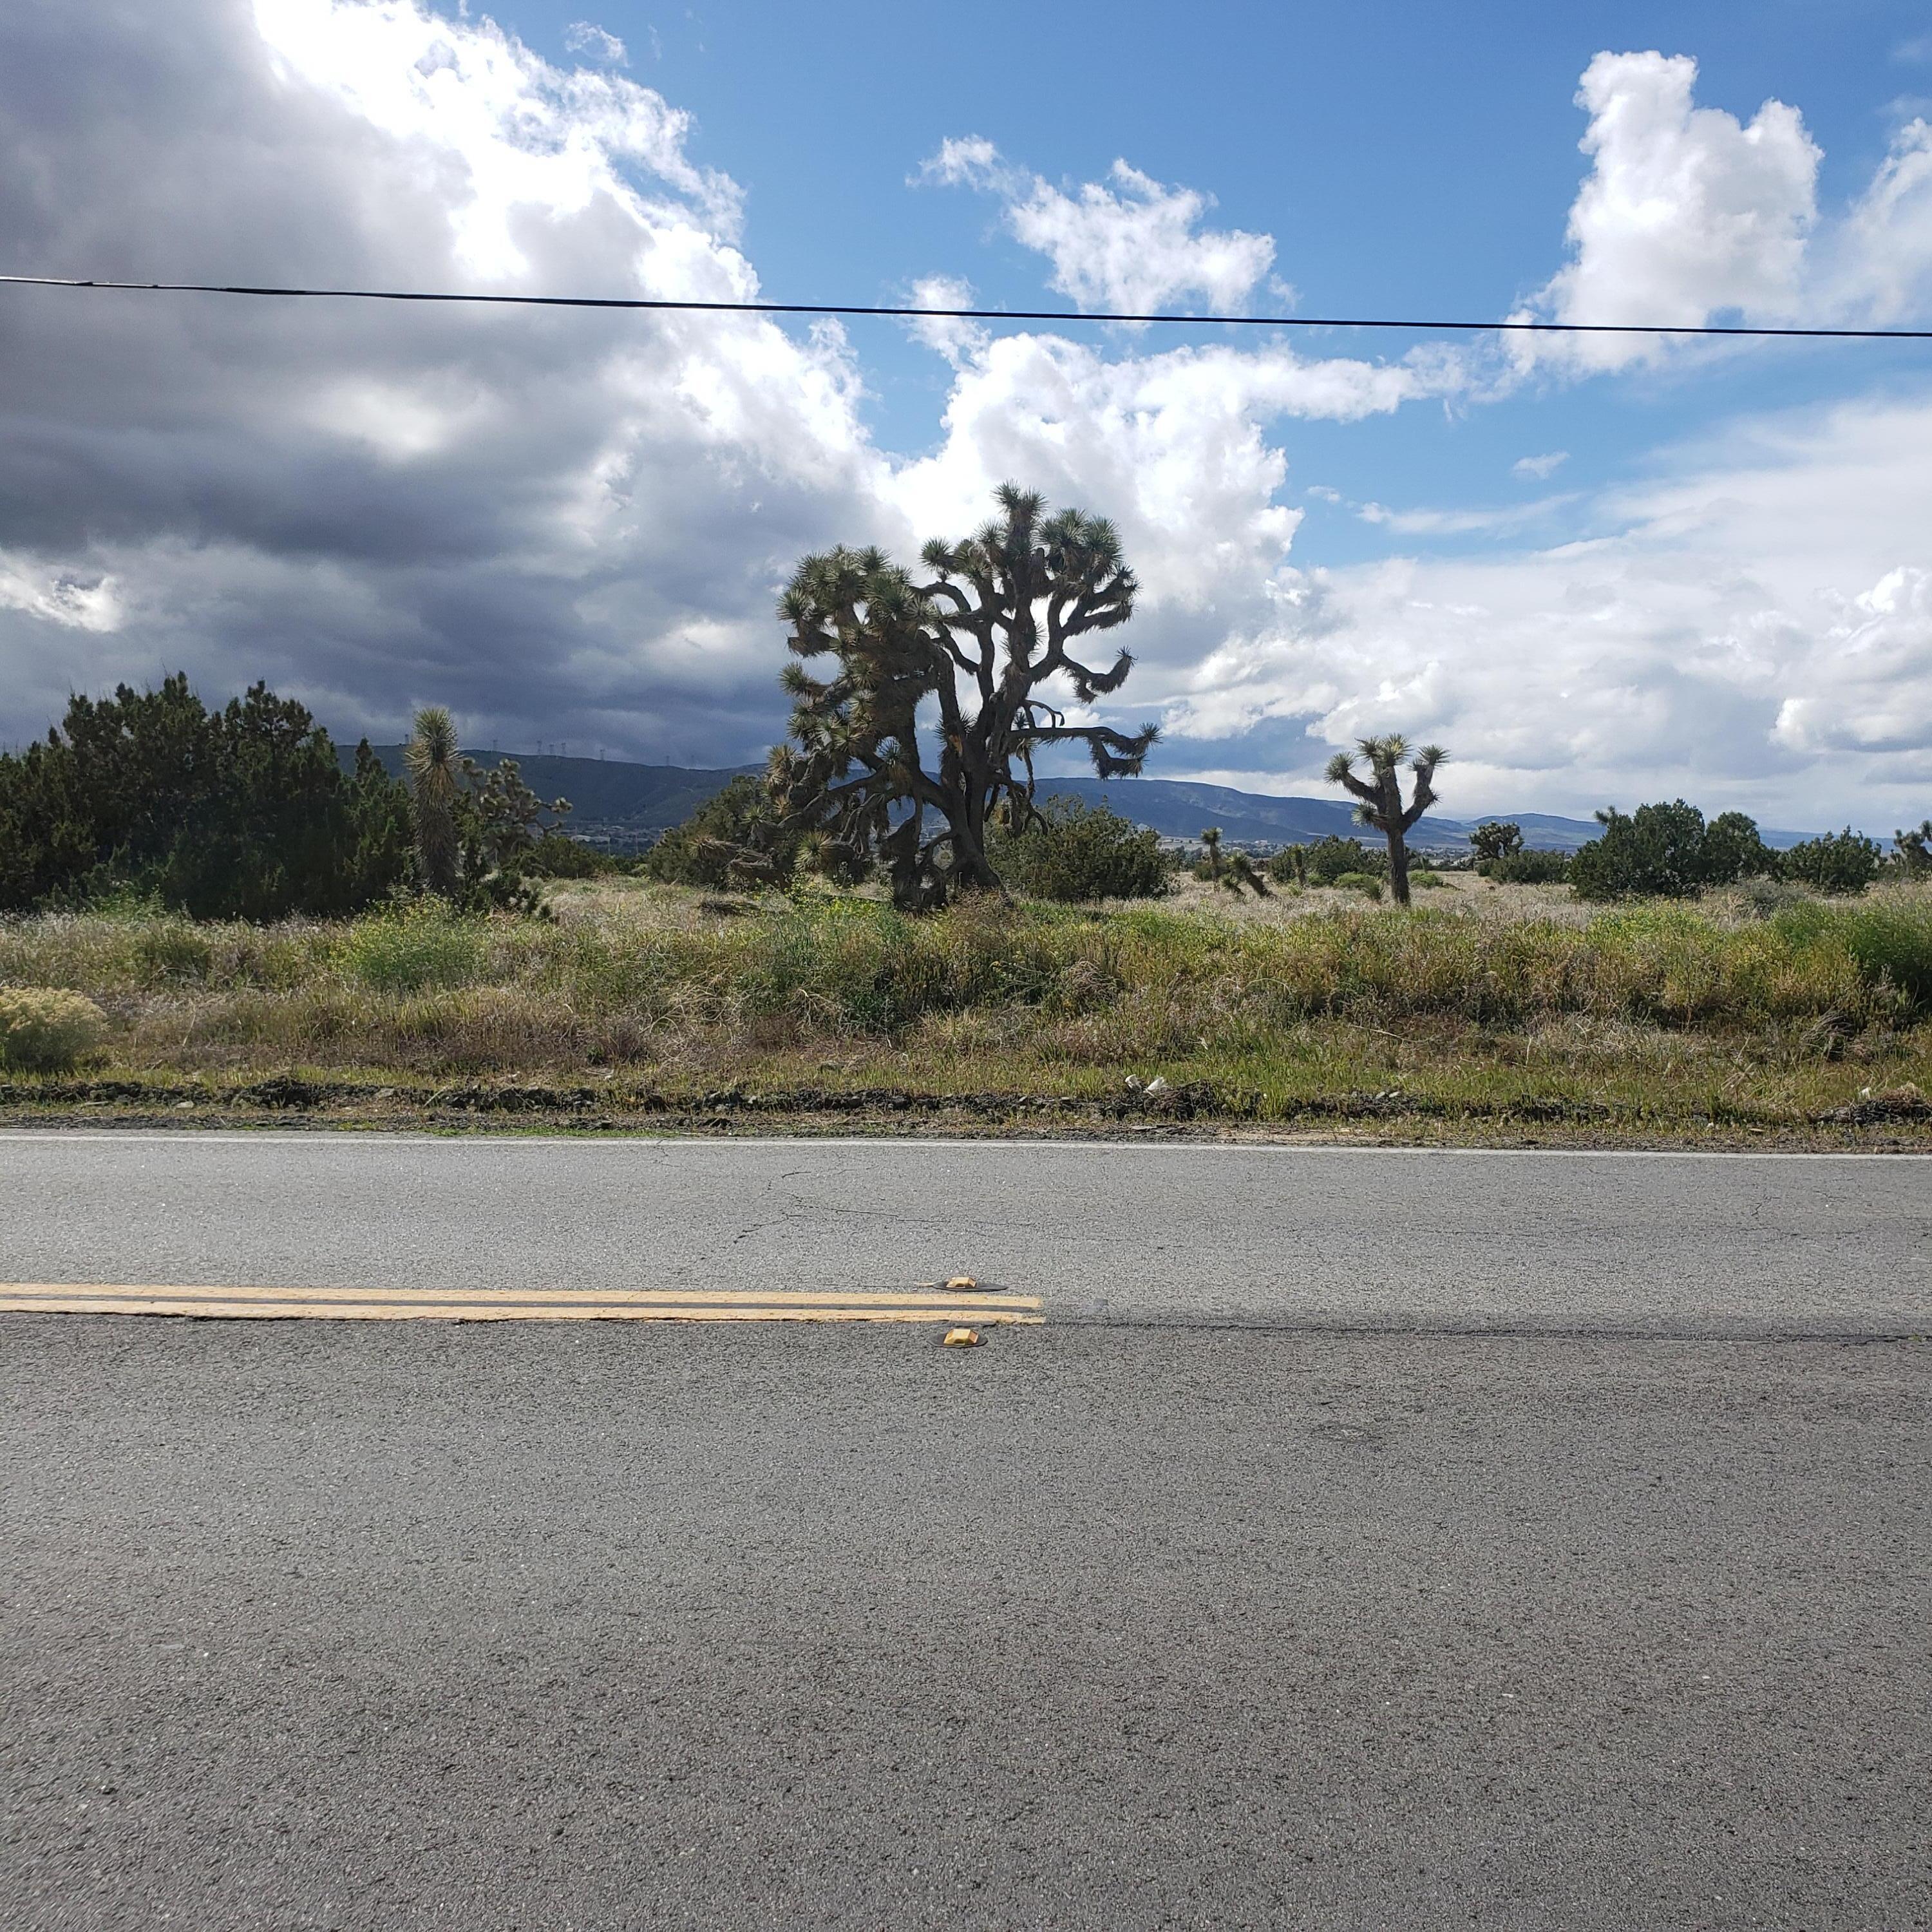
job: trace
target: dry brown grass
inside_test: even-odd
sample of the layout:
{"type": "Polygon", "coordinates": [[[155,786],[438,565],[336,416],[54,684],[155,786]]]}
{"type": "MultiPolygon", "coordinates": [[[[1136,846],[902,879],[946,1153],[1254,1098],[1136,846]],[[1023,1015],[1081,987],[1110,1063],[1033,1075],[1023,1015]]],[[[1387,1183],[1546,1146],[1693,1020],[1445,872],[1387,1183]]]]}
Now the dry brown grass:
{"type": "Polygon", "coordinates": [[[1490,886],[1466,874],[1419,895],[1408,915],[1336,890],[1237,901],[1190,879],[1166,903],[1076,908],[970,904],[917,921],[856,895],[738,900],[621,879],[560,886],[553,920],[454,920],[428,912],[332,923],[205,926],[139,912],[55,916],[0,923],[0,985],[69,987],[98,1000],[110,1024],[102,1072],[148,1078],[251,1082],[269,1073],[318,1073],[376,1084],[401,1080],[595,1082],[622,1094],[698,1094],[730,1088],[1104,1097],[1156,1077],[1252,1118],[1276,1119],[1367,1094],[1449,1114],[1532,1107],[1635,1122],[1718,1118],[1793,1123],[1846,1105],[1864,1088],[1931,1084],[1932,892],[1896,888],[1848,904],[1805,904],[1760,918],[1746,897],[1603,910],[1576,905],[1564,888],[1490,886]]]}

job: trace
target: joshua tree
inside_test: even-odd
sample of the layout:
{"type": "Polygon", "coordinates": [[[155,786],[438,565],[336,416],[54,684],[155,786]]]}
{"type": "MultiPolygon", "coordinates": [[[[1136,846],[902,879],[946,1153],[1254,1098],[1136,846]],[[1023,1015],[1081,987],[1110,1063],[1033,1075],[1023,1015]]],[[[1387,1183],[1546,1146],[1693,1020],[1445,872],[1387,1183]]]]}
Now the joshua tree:
{"type": "Polygon", "coordinates": [[[1932,819],[1927,819],[1916,829],[1895,830],[1894,842],[1899,862],[1907,876],[1917,878],[1932,868],[1932,819]]]}
{"type": "Polygon", "coordinates": [[[1252,890],[1257,896],[1272,896],[1263,874],[1246,853],[1238,850],[1231,854],[1226,862],[1226,872],[1220,883],[1238,898],[1244,888],[1252,890]]]}
{"type": "Polygon", "coordinates": [[[1515,822],[1489,820],[1480,823],[1468,836],[1478,863],[1484,865],[1516,855],[1523,849],[1523,838],[1520,826],[1515,822]]]}
{"type": "Polygon", "coordinates": [[[1220,828],[1210,827],[1203,830],[1200,836],[1201,842],[1204,849],[1210,881],[1218,883],[1222,877],[1223,866],[1220,849],[1222,835],[1220,828]]]}
{"type": "Polygon", "coordinates": [[[506,756],[486,775],[466,756],[460,763],[467,790],[460,817],[464,877],[472,885],[493,875],[506,880],[516,877],[544,830],[546,814],[554,829],[573,810],[570,801],[560,797],[545,804],[522,778],[520,761],[506,756]]]}
{"type": "Polygon", "coordinates": [[[1279,880],[1292,884],[1298,888],[1305,888],[1309,881],[1308,850],[1306,845],[1296,842],[1280,848],[1268,861],[1269,873],[1279,880]]]}
{"type": "Polygon", "coordinates": [[[1438,796],[1432,788],[1433,775],[1448,754],[1442,748],[1431,744],[1411,754],[1406,739],[1399,734],[1360,739],[1354,751],[1337,752],[1324,772],[1328,782],[1341,784],[1359,801],[1356,814],[1364,824],[1384,833],[1388,847],[1391,893],[1396,904],[1406,908],[1411,903],[1406,835],[1438,796]],[[1402,799],[1400,770],[1406,762],[1414,776],[1413,798],[1406,807],[1402,799]],[[1367,762],[1370,772],[1366,779],[1356,775],[1354,767],[1358,759],[1367,762]]]}
{"type": "Polygon", "coordinates": [[[912,910],[940,904],[962,887],[1004,890],[988,856],[987,831],[998,811],[1016,835],[1041,821],[1034,803],[1035,752],[1046,746],[1081,744],[1102,778],[1137,773],[1157,734],[1151,724],[1131,735],[1098,724],[1070,724],[1046,694],[1064,686],[1083,707],[1120,688],[1133,662],[1124,649],[1103,669],[1071,654],[1079,638],[1126,622],[1137,590],[1111,524],[1070,509],[1043,520],[1041,496],[1007,484],[997,493],[1001,514],[962,543],[930,542],[921,553],[926,580],[920,583],[877,550],[837,549],[802,561],[779,606],[799,658],[836,658],[833,674],[814,677],[802,662],[788,667],[784,683],[795,700],[790,742],[774,751],[769,781],[773,838],[814,834],[832,856],[884,860],[897,905],[912,910]],[[919,714],[929,704],[937,710],[937,766],[929,765],[920,742],[919,714]]]}
{"type": "Polygon", "coordinates": [[[454,898],[458,890],[460,840],[458,821],[466,776],[452,713],[444,706],[419,707],[413,716],[412,735],[404,749],[404,761],[411,790],[414,835],[422,880],[427,889],[446,898],[454,898]]]}

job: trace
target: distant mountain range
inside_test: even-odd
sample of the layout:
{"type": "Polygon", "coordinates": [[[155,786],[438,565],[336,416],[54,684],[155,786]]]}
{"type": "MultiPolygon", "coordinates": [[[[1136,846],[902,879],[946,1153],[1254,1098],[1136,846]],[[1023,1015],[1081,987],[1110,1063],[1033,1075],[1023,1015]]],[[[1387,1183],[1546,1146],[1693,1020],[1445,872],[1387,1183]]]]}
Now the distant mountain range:
{"type": "MultiPolygon", "coordinates": [[[[1231,844],[1304,843],[1326,836],[1362,836],[1352,806],[1340,799],[1262,795],[1193,782],[1143,778],[1107,781],[1088,777],[1042,780],[1042,789],[1107,807],[1165,836],[1195,838],[1207,826],[1217,826],[1231,844]]],[[[1599,833],[1596,823],[1528,812],[1505,814],[1522,827],[1526,846],[1570,851],[1599,833]]],[[[1477,820],[1426,815],[1411,832],[1411,842],[1418,847],[1465,849],[1477,820]]]]}
{"type": "MultiPolygon", "coordinates": [[[[1071,796],[1090,806],[1100,804],[1165,836],[1194,839],[1207,826],[1217,826],[1230,844],[1278,844],[1362,834],[1351,806],[1340,799],[1274,796],[1188,781],[1072,777],[1041,779],[1042,794],[1071,796]]],[[[509,753],[518,759],[524,780],[543,798],[566,797],[574,807],[570,829],[620,827],[632,833],[656,833],[681,822],[736,776],[762,772],[762,764],[727,768],[691,768],[598,759],[509,753]]],[[[1519,824],[1528,848],[1570,851],[1598,835],[1596,822],[1528,812],[1485,814],[1519,824]]],[[[1431,815],[1419,821],[1411,841],[1420,847],[1464,849],[1477,820],[1431,815]]],[[[1780,850],[1813,835],[1765,827],[1761,833],[1768,844],[1780,850]]],[[[373,748],[392,774],[402,770],[400,745],[373,748]]],[[[469,754],[487,770],[500,761],[500,754],[473,752],[469,754]]]]}
{"type": "MultiPolygon", "coordinates": [[[[468,754],[484,770],[494,768],[505,756],[515,758],[524,782],[544,800],[564,797],[573,806],[569,827],[620,826],[634,831],[658,832],[682,822],[736,776],[763,772],[763,764],[728,768],[696,768],[636,764],[619,760],[471,750],[468,754]]],[[[398,745],[371,747],[392,775],[401,775],[403,747],[398,745]]],[[[343,751],[345,766],[353,766],[353,748],[343,751]]]]}

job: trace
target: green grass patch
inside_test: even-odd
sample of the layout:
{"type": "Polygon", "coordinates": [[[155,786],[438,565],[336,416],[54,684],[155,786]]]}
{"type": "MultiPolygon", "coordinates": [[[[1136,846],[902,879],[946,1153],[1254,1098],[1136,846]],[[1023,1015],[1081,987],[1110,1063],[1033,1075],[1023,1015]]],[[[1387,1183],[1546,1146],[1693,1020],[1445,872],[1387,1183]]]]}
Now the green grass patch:
{"type": "Polygon", "coordinates": [[[1102,1096],[1154,1076],[1212,1090],[1257,1120],[1390,1089],[1449,1113],[1529,1105],[1609,1109],[1618,1118],[1798,1118],[1922,1075],[1932,1028],[1932,893],[1896,890],[1850,903],[1805,902],[1760,919],[1683,902],[1622,904],[1588,918],[1550,902],[1443,891],[1409,913],[1356,901],[1238,918],[1151,902],[1096,906],[970,901],[928,918],[908,918],[871,897],[813,890],[751,902],[628,881],[566,901],[556,921],[416,908],[340,922],[199,924],[138,908],[0,922],[0,986],[83,994],[104,1015],[98,1055],[110,1072],[244,1082],[300,1066],[360,1079],[615,1081],[625,1090],[696,1093],[749,1086],[1102,1096]]]}

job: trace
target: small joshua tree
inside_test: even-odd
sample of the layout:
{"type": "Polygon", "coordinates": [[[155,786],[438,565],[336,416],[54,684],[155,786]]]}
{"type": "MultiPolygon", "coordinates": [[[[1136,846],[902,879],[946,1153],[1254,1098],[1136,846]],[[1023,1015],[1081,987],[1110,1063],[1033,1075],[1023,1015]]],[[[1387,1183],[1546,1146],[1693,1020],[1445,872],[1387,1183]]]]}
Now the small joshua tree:
{"type": "Polygon", "coordinates": [[[856,866],[875,856],[886,866],[896,904],[910,910],[939,905],[960,889],[1004,890],[988,855],[988,829],[999,824],[1017,837],[1042,822],[1034,802],[1035,752],[1060,745],[1084,747],[1101,778],[1136,774],[1158,734],[1151,724],[1131,735],[1097,723],[1071,723],[1050,694],[1064,689],[1082,707],[1118,689],[1133,663],[1124,649],[1104,667],[1075,654],[1083,637],[1116,628],[1131,616],[1137,586],[1111,524],[1071,509],[1046,518],[1040,496],[1007,484],[997,492],[1000,514],[964,542],[926,545],[921,582],[875,550],[837,549],[802,561],[779,606],[796,658],[784,680],[794,701],[790,741],[774,752],[768,783],[773,808],[770,838],[808,838],[856,866]],[[936,758],[920,742],[920,712],[937,712],[936,758]],[[834,668],[820,676],[806,667],[829,656],[834,668]]]}
{"type": "Polygon", "coordinates": [[[1432,785],[1434,773],[1448,754],[1439,746],[1426,746],[1412,754],[1406,739],[1398,734],[1359,740],[1354,750],[1336,753],[1326,769],[1326,780],[1343,786],[1358,800],[1357,814],[1363,824],[1384,833],[1388,848],[1390,890],[1396,904],[1406,908],[1411,902],[1406,835],[1438,797],[1432,785]],[[1406,806],[1402,797],[1400,772],[1405,763],[1414,776],[1412,798],[1406,806]],[[1358,759],[1369,766],[1367,778],[1358,776],[1354,769],[1358,759]]]}
{"type": "Polygon", "coordinates": [[[1479,867],[1490,865],[1520,854],[1524,848],[1521,826],[1515,822],[1490,820],[1480,822],[1468,837],[1479,867]]]}
{"type": "Polygon", "coordinates": [[[1246,853],[1237,850],[1227,859],[1226,872],[1220,883],[1238,898],[1244,889],[1252,890],[1258,897],[1272,896],[1263,874],[1246,853]]]}
{"type": "Polygon", "coordinates": [[[1210,882],[1219,883],[1222,875],[1223,863],[1220,853],[1221,831],[1218,827],[1204,828],[1199,837],[1204,849],[1208,877],[1210,882]]]}
{"type": "Polygon", "coordinates": [[[508,758],[486,774],[460,749],[456,727],[447,707],[431,705],[417,710],[403,757],[411,794],[411,820],[421,880],[424,890],[471,910],[490,904],[536,910],[539,901],[523,879],[522,863],[535,845],[547,813],[554,824],[571,812],[570,802],[560,798],[545,805],[522,779],[518,761],[508,758]]]}
{"type": "Polygon", "coordinates": [[[414,715],[412,734],[404,749],[404,762],[410,788],[414,836],[422,884],[428,890],[448,898],[457,893],[460,838],[458,824],[464,779],[464,762],[452,713],[443,706],[421,706],[414,715]]]}

